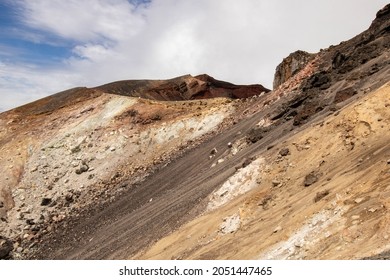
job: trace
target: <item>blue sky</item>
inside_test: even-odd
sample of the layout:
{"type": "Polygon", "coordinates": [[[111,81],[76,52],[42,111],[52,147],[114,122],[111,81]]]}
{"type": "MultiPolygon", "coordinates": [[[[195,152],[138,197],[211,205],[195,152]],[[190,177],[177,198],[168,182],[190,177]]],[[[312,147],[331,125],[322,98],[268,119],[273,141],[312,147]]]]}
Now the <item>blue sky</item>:
{"type": "Polygon", "coordinates": [[[148,1],[104,0],[0,0],[0,112],[69,88],[79,86],[94,86],[121,79],[163,79],[181,75],[207,73],[219,79],[241,84],[260,83],[271,88],[275,66],[288,54],[298,49],[314,52],[350,38],[366,29],[374,18],[377,11],[388,2],[380,0],[318,0],[314,1],[302,0],[291,1],[283,0],[154,0],[148,1]]]}
{"type": "Polygon", "coordinates": [[[38,29],[31,29],[21,21],[21,16],[19,12],[19,6],[14,1],[2,1],[0,4],[0,24],[1,28],[0,33],[0,60],[4,62],[17,63],[30,63],[43,66],[52,66],[57,64],[61,64],[62,60],[71,55],[71,51],[72,43],[52,35],[48,33],[42,32],[38,29]]]}

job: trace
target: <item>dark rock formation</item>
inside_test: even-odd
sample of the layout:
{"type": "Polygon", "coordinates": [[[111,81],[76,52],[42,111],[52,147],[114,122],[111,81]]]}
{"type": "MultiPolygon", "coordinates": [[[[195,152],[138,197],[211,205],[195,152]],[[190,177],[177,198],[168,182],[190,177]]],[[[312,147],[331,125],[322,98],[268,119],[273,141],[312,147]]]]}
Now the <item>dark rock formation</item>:
{"type": "Polygon", "coordinates": [[[0,236],[0,259],[5,259],[9,257],[9,255],[13,249],[13,242],[8,239],[2,236],[0,236]]]}
{"type": "Polygon", "coordinates": [[[381,35],[385,33],[389,33],[390,31],[390,4],[387,4],[386,6],[377,12],[375,20],[371,23],[370,30],[374,30],[376,34],[381,35]]]}
{"type": "Polygon", "coordinates": [[[305,67],[308,62],[314,57],[314,55],[304,51],[298,50],[298,51],[291,53],[288,57],[284,58],[282,62],[277,66],[276,71],[274,77],[273,88],[275,89],[296,74],[305,67]]]}
{"type": "Polygon", "coordinates": [[[384,84],[390,70],[390,66],[388,58],[390,54],[390,4],[379,11],[369,29],[349,40],[323,50],[314,55],[301,51],[293,52],[279,64],[275,72],[274,89],[279,88],[284,94],[289,91],[280,88],[281,83],[287,85],[291,83],[295,93],[277,108],[271,116],[271,120],[285,121],[293,118],[293,125],[298,126],[304,124],[314,116],[332,109],[335,105],[344,106],[347,100],[363,95],[368,89],[372,90],[378,88],[384,84]],[[308,68],[297,78],[296,74],[306,67],[308,68]]]}

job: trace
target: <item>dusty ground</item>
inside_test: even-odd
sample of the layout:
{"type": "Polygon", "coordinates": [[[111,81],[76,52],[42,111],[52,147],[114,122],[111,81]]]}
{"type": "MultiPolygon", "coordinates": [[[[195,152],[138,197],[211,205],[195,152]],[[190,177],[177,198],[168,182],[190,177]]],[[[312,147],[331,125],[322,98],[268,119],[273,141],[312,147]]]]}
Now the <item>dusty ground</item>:
{"type": "MultiPolygon", "coordinates": [[[[255,155],[262,161],[254,161],[244,169],[258,169],[258,174],[251,172],[247,174],[247,178],[257,183],[245,195],[230,199],[228,203],[208,211],[158,242],[151,248],[140,254],[128,257],[137,258],[178,259],[184,258],[200,259],[358,259],[390,249],[389,205],[390,191],[390,147],[389,143],[390,109],[390,86],[388,85],[357,101],[335,116],[333,115],[285,140],[268,151],[263,151],[255,155]],[[232,232],[227,233],[222,230],[224,221],[235,215],[239,217],[239,224],[232,232]],[[317,181],[308,186],[304,186],[305,176],[314,173],[317,181]],[[289,148],[289,154],[284,156],[274,152],[289,148]]],[[[210,195],[210,204],[215,205],[215,195],[210,195]]],[[[245,181],[241,180],[238,185],[242,188],[245,181]]],[[[241,168],[233,177],[240,173],[241,168]]]]}

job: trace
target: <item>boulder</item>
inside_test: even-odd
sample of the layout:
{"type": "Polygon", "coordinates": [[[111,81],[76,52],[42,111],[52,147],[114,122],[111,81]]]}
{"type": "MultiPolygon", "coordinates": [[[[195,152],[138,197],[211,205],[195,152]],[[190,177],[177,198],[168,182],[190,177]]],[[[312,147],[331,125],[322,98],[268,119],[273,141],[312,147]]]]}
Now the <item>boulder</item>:
{"type": "Polygon", "coordinates": [[[273,88],[275,89],[288,80],[296,74],[306,66],[308,62],[314,58],[314,54],[299,50],[298,51],[291,53],[288,57],[284,58],[282,62],[277,66],[274,77],[273,88]]]}
{"type": "Polygon", "coordinates": [[[7,238],[2,236],[0,236],[0,259],[5,259],[9,257],[9,255],[13,249],[13,242],[7,238]]]}

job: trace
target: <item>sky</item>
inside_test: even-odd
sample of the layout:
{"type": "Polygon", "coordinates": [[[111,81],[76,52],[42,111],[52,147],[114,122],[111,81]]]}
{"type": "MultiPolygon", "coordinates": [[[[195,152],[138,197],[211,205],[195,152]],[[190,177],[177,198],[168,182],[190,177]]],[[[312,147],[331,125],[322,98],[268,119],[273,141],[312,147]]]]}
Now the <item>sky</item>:
{"type": "Polygon", "coordinates": [[[206,73],[218,79],[238,84],[261,84],[272,89],[274,70],[284,57],[299,49],[314,52],[349,39],[368,28],[377,11],[386,5],[387,1],[375,0],[205,0],[0,0],[0,112],[13,108],[60,91],[79,86],[93,87],[117,80],[132,79],[165,79],[188,74],[195,75],[206,73]]]}

